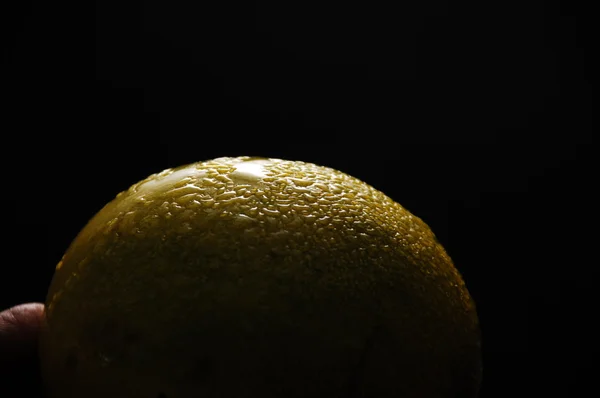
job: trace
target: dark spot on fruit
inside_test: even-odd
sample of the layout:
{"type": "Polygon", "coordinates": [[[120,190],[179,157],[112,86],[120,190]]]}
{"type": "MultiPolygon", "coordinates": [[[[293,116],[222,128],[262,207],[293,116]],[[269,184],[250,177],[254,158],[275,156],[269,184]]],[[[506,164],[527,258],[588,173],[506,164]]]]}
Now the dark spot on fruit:
{"type": "Polygon", "coordinates": [[[76,353],[75,353],[73,349],[67,356],[65,360],[65,367],[69,370],[73,370],[77,368],[78,364],[78,358],[76,353]]]}
{"type": "Polygon", "coordinates": [[[195,378],[200,379],[206,379],[214,373],[215,369],[215,365],[214,361],[210,358],[206,357],[198,357],[196,361],[192,371],[195,378]]]}
{"type": "Polygon", "coordinates": [[[118,323],[117,321],[113,319],[108,319],[104,324],[102,328],[102,333],[106,334],[110,334],[114,333],[117,329],[118,327],[118,323]]]}
{"type": "Polygon", "coordinates": [[[129,344],[133,344],[139,342],[141,338],[141,334],[140,333],[132,332],[127,332],[123,337],[125,343],[129,344]]]}
{"type": "Polygon", "coordinates": [[[274,249],[271,249],[268,254],[271,259],[279,259],[283,257],[283,256],[281,253],[274,249]]]}
{"type": "Polygon", "coordinates": [[[165,393],[161,392],[157,395],[157,397],[155,398],[167,398],[167,395],[165,393]]]}
{"type": "Polygon", "coordinates": [[[346,388],[345,398],[350,398],[362,396],[363,382],[366,366],[369,358],[368,357],[373,346],[373,344],[378,335],[381,328],[380,326],[376,326],[367,337],[359,356],[358,360],[349,377],[346,388]]]}

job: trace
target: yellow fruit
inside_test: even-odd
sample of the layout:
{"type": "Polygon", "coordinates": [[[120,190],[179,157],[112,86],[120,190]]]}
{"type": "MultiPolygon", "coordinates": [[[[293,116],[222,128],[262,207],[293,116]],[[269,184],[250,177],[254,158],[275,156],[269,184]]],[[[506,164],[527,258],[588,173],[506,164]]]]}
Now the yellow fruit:
{"type": "Polygon", "coordinates": [[[367,397],[438,398],[476,397],[481,372],[479,331],[475,306],[456,268],[427,225],[378,190],[342,172],[308,163],[271,159],[242,157],[222,158],[163,171],[135,184],[104,207],[80,232],[57,267],[48,294],[40,348],[43,376],[49,397],[62,398],[273,398],[367,397]]]}

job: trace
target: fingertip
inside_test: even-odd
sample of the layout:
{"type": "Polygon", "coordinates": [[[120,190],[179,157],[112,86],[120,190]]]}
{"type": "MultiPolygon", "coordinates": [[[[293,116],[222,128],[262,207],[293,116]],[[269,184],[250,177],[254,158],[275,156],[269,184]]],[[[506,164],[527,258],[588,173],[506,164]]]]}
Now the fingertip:
{"type": "Polygon", "coordinates": [[[26,350],[36,345],[37,338],[44,312],[44,305],[41,303],[25,303],[10,308],[0,312],[0,352],[6,354],[9,352],[26,350]]]}
{"type": "Polygon", "coordinates": [[[0,312],[0,396],[41,396],[41,384],[38,354],[38,336],[44,313],[44,305],[40,303],[26,303],[12,307],[0,312]]]}

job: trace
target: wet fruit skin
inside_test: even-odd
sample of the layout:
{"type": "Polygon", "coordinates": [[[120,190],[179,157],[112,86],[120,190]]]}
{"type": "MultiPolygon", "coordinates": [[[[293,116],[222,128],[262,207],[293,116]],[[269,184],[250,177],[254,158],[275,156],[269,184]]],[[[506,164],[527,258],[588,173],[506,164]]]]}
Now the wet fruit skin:
{"type": "Polygon", "coordinates": [[[426,224],[379,191],[344,173],[304,162],[242,157],[221,158],[164,171],[136,184],[104,207],[81,231],[58,264],[48,294],[40,348],[43,377],[49,397],[177,398],[336,397],[471,398],[477,395],[481,373],[479,327],[474,303],[453,263],[426,224]]]}

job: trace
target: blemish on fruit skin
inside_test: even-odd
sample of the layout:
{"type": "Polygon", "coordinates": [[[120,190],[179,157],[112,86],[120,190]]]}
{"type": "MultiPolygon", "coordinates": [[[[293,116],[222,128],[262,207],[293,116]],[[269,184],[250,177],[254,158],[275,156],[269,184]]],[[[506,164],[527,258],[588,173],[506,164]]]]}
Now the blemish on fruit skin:
{"type": "Polygon", "coordinates": [[[67,356],[65,360],[65,368],[72,371],[76,369],[78,365],[79,362],[78,357],[76,352],[76,348],[72,348],[74,349],[71,349],[67,356]]]}
{"type": "Polygon", "coordinates": [[[215,362],[213,359],[206,357],[198,357],[195,362],[193,366],[193,371],[190,375],[201,380],[206,380],[210,378],[214,374],[216,370],[215,362]]]}
{"type": "Polygon", "coordinates": [[[141,339],[141,334],[136,332],[127,332],[123,337],[123,339],[126,344],[134,344],[138,343],[141,339]]]}

